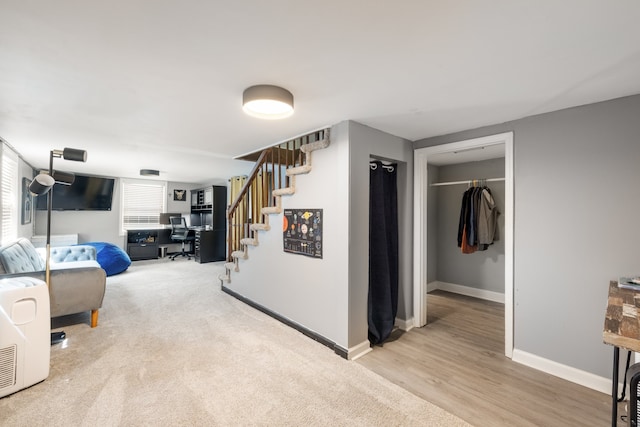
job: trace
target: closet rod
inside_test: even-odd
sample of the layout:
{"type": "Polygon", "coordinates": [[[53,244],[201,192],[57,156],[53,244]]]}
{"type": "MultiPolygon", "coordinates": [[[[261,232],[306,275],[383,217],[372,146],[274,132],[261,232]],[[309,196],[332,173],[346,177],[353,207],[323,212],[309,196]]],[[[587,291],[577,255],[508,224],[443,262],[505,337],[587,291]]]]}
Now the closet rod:
{"type": "Polygon", "coordinates": [[[449,182],[433,183],[429,185],[432,186],[446,186],[450,185],[469,184],[473,184],[474,181],[479,182],[488,182],[505,181],[505,178],[490,178],[488,179],[483,179],[469,180],[461,181],[449,182]]]}

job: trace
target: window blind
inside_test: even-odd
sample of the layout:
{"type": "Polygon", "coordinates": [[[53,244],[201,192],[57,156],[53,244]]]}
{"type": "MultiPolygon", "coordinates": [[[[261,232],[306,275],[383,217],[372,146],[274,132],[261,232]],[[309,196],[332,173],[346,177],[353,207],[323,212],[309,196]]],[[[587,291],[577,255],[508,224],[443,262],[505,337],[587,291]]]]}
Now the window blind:
{"type": "Polygon", "coordinates": [[[161,213],[165,211],[166,197],[166,183],[150,183],[130,182],[122,180],[122,231],[149,228],[156,228],[160,226],[159,220],[161,213]]]}
{"type": "Polygon", "coordinates": [[[2,152],[2,164],[0,182],[2,196],[1,201],[2,206],[1,211],[2,218],[1,235],[1,243],[5,244],[17,238],[18,218],[18,209],[17,209],[19,197],[18,190],[18,165],[17,158],[13,152],[3,149],[2,152]]]}

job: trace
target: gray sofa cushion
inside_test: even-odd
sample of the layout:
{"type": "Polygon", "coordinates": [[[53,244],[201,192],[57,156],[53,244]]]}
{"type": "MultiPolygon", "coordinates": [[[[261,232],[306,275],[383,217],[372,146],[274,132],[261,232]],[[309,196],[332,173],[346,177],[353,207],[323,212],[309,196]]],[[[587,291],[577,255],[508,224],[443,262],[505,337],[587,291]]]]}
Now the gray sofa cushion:
{"type": "Polygon", "coordinates": [[[0,274],[8,274],[30,272],[45,270],[45,264],[43,259],[39,255],[29,240],[24,238],[20,238],[14,242],[0,248],[0,274]]]}

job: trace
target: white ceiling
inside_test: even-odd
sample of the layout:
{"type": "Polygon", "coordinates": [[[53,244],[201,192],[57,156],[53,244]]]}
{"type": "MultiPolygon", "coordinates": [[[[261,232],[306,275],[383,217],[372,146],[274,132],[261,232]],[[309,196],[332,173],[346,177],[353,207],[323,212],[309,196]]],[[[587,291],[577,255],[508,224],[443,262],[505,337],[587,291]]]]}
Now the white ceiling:
{"type": "Polygon", "coordinates": [[[16,148],[34,167],[46,167],[50,150],[67,147],[87,149],[89,162],[81,164],[56,160],[55,168],[111,176],[138,177],[140,168],[160,169],[162,179],[181,182],[205,182],[247,172],[251,165],[230,158],[348,118],[412,141],[574,106],[640,93],[640,3],[636,0],[445,1],[413,0],[390,2],[363,0],[308,2],[297,0],[248,0],[232,2],[205,0],[130,0],[94,1],[0,0],[0,136],[16,148]],[[296,113],[282,121],[262,121],[242,114],[241,91],[254,84],[277,84],[294,93],[296,113]]]}

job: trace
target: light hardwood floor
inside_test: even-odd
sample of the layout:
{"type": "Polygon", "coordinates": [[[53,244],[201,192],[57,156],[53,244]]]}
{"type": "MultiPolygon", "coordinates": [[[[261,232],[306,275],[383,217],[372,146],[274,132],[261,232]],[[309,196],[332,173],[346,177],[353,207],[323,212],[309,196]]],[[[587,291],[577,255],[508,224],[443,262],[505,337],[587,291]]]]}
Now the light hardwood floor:
{"type": "MultiPolygon", "coordinates": [[[[357,362],[420,397],[439,406],[476,426],[611,426],[610,396],[558,378],[514,362],[504,356],[504,308],[501,304],[436,290],[428,296],[428,325],[422,328],[415,328],[406,333],[396,330],[389,341],[357,360],[357,362]]],[[[619,404],[619,415],[625,415],[624,404],[619,404]]],[[[619,419],[618,426],[628,425],[619,419]]]]}

